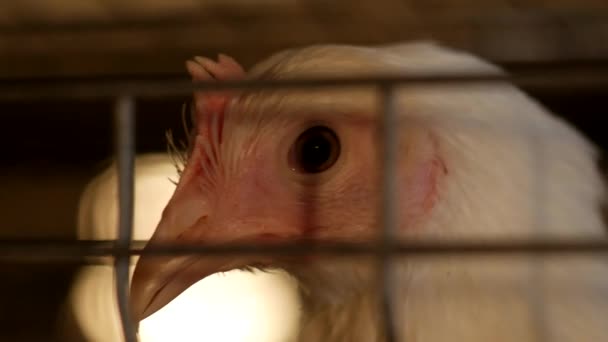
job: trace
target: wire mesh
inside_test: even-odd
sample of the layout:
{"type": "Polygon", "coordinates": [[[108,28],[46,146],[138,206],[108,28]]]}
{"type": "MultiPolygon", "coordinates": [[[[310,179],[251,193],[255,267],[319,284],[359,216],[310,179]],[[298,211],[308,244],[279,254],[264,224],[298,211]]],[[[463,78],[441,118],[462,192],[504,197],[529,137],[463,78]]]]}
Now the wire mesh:
{"type": "MultiPolygon", "coordinates": [[[[373,77],[345,79],[318,79],[281,81],[265,80],[193,84],[180,75],[155,77],[125,76],[123,70],[145,70],[158,72],[165,63],[180,67],[179,60],[191,52],[217,51],[262,54],[280,47],[328,41],[362,44],[418,38],[417,31],[484,51],[493,50],[496,57],[516,59],[605,55],[606,6],[598,1],[559,2],[533,1],[523,3],[516,1],[382,1],[378,2],[326,1],[265,1],[265,5],[235,1],[212,1],[216,8],[203,1],[190,1],[192,8],[173,10],[181,5],[155,1],[133,4],[112,0],[82,1],[82,5],[98,3],[103,16],[83,16],[54,4],[7,3],[8,8],[21,8],[12,20],[0,9],[2,75],[17,75],[25,73],[52,75],[78,72],[88,75],[112,71],[124,76],[112,77],[28,79],[0,78],[0,101],[54,99],[74,100],[106,98],[114,101],[115,136],[119,175],[119,228],[117,240],[95,241],[0,239],[0,261],[19,263],[98,264],[114,263],[119,309],[125,341],[136,341],[135,326],[129,316],[129,261],[132,256],[197,254],[208,255],[235,254],[353,256],[373,254],[378,257],[383,293],[380,309],[388,342],[396,339],[393,319],[391,259],[403,256],[413,258],[430,256],[465,255],[473,258],[490,254],[511,255],[592,254],[608,252],[608,242],[604,240],[548,240],[536,241],[396,242],[391,240],[391,227],[395,225],[394,186],[395,127],[391,110],[393,87],[399,85],[481,83],[508,82],[521,86],[569,96],[576,90],[608,89],[608,60],[550,65],[545,62],[516,66],[503,76],[476,74],[373,77]],[[188,94],[194,90],[247,89],[269,89],[367,86],[377,87],[385,112],[380,123],[384,148],[381,152],[384,169],[381,181],[384,197],[378,210],[384,237],[376,243],[336,243],[302,242],[268,246],[235,244],[219,246],[184,245],[159,245],[143,250],[147,241],[131,241],[133,210],[133,159],[135,155],[135,99],[188,94]],[[115,259],[93,258],[98,256],[111,256],[115,259]],[[273,39],[259,39],[270,34],[273,39]]],[[[531,293],[531,305],[542,326],[543,304],[538,293],[531,293]]],[[[540,331],[539,341],[551,339],[540,331]]],[[[82,110],[83,117],[91,113],[82,110]]]]}
{"type": "Polygon", "coordinates": [[[595,240],[567,241],[538,241],[445,243],[394,243],[391,237],[396,222],[395,197],[395,174],[396,138],[394,104],[394,87],[398,85],[428,83],[437,84],[469,82],[501,82],[508,81],[551,88],[570,89],[577,86],[590,87],[608,87],[608,68],[602,65],[584,74],[579,71],[560,74],[530,71],[510,76],[480,75],[432,75],[417,77],[377,77],[371,78],[277,81],[260,81],[192,84],[181,80],[158,81],[142,80],[114,80],[108,81],[90,80],[85,82],[69,81],[62,83],[34,81],[17,84],[5,82],[0,83],[0,99],[48,97],[104,97],[117,96],[115,109],[117,154],[119,173],[119,196],[120,218],[118,241],[108,241],[0,241],[0,258],[10,260],[40,259],[46,262],[61,261],[68,259],[80,260],[88,256],[115,255],[116,277],[116,286],[125,341],[136,341],[135,331],[129,315],[128,304],[128,268],[130,255],[155,254],[175,255],[182,254],[203,254],[208,255],[232,253],[289,254],[330,254],[349,255],[373,253],[379,257],[383,284],[382,310],[388,342],[396,340],[392,319],[391,258],[395,255],[431,255],[451,253],[477,254],[482,253],[527,253],[536,254],[559,253],[608,253],[608,242],[595,240]],[[340,244],[308,243],[304,242],[279,246],[249,245],[202,246],[193,245],[157,246],[143,250],[145,241],[131,241],[131,232],[133,209],[133,184],[135,147],[134,119],[135,115],[134,96],[156,96],[166,94],[184,94],[196,89],[208,90],[217,89],[264,89],[351,86],[359,86],[373,85],[379,88],[383,112],[380,130],[383,138],[382,149],[382,200],[380,221],[383,227],[384,237],[379,243],[340,244]]]}

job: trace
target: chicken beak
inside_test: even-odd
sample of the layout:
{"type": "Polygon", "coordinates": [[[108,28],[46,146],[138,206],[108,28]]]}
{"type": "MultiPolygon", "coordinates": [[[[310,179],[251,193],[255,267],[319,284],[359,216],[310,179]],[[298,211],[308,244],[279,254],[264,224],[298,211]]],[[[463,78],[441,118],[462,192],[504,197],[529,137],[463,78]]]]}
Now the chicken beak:
{"type": "MultiPolygon", "coordinates": [[[[196,282],[215,273],[228,271],[248,266],[271,266],[275,265],[276,260],[272,260],[269,256],[246,254],[207,255],[202,254],[172,255],[161,255],[147,254],[146,251],[161,244],[153,238],[146,247],[143,254],[136,265],[131,284],[131,306],[134,317],[137,321],[144,319],[163,307],[196,282]]],[[[219,229],[202,226],[194,228],[208,231],[207,236],[214,237],[197,242],[201,246],[220,246],[226,244],[247,244],[258,245],[268,242],[269,238],[275,242],[292,240],[287,238],[279,238],[277,234],[270,231],[267,225],[247,225],[246,229],[232,226],[230,230],[225,227],[221,231],[230,231],[234,233],[230,235],[226,234],[218,235],[219,229]]],[[[161,221],[156,232],[173,228],[161,221]]],[[[176,240],[172,245],[178,245],[184,242],[176,240]]],[[[166,240],[162,242],[166,245],[171,242],[166,240]]]]}
{"type": "Polygon", "coordinates": [[[212,274],[250,266],[274,267],[279,259],[275,257],[249,254],[211,255],[198,254],[178,255],[165,255],[149,253],[152,248],[163,245],[216,246],[231,244],[249,244],[258,245],[266,243],[284,243],[296,239],[295,232],[285,228],[285,222],[274,217],[254,217],[233,212],[228,215],[206,215],[209,211],[195,187],[179,186],[164,211],[160,222],[154,234],[146,246],[136,265],[131,284],[131,308],[134,319],[138,322],[160,309],[196,282],[212,274]]]}
{"type": "MultiPolygon", "coordinates": [[[[236,257],[229,257],[190,255],[177,256],[143,255],[139,260],[136,266],[131,285],[131,305],[134,318],[139,321],[149,316],[163,307],[196,282],[212,274],[243,266],[247,262],[236,257]]],[[[146,246],[146,250],[155,245],[153,240],[146,246]]],[[[167,228],[161,224],[159,229],[167,228]]]]}

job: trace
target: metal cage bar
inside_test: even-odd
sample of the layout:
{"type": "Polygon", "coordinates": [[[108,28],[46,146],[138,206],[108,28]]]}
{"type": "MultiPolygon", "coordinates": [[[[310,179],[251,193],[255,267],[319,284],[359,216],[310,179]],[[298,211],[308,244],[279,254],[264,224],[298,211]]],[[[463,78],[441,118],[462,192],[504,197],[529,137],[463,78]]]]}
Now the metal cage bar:
{"type": "Polygon", "coordinates": [[[45,263],[61,262],[67,260],[76,261],[80,260],[87,264],[97,264],[101,261],[85,259],[89,257],[112,256],[122,254],[133,255],[156,255],[160,256],[183,255],[207,255],[244,254],[275,255],[298,255],[309,254],[332,255],[365,255],[378,254],[385,250],[394,255],[413,257],[433,255],[465,255],[469,256],[482,255],[550,255],[559,253],[574,254],[595,254],[608,253],[608,239],[585,238],[572,240],[556,239],[548,239],[541,241],[515,240],[511,241],[471,241],[399,242],[391,243],[387,248],[377,243],[318,243],[302,242],[266,245],[232,244],[214,246],[158,244],[143,250],[147,241],[142,240],[132,241],[131,247],[117,247],[114,240],[68,240],[12,239],[0,240],[0,261],[25,262],[32,261],[45,263]]]}
{"type": "Polygon", "coordinates": [[[399,337],[395,328],[394,315],[394,273],[392,267],[392,255],[388,249],[394,241],[398,221],[396,204],[397,200],[397,152],[398,134],[396,113],[396,103],[395,90],[393,86],[380,87],[380,102],[382,113],[380,130],[381,136],[381,152],[382,174],[381,181],[382,197],[380,210],[382,230],[382,253],[380,254],[382,295],[381,300],[382,315],[387,342],[398,341],[399,337]]]}
{"type": "MultiPolygon", "coordinates": [[[[119,209],[118,228],[116,245],[120,251],[129,249],[132,237],[134,213],[134,174],[135,152],[135,102],[132,96],[119,96],[116,100],[114,109],[116,149],[118,174],[118,191],[119,209]]],[[[120,252],[115,255],[115,286],[123,334],[126,342],[136,342],[137,340],[129,309],[129,277],[130,255],[124,252],[120,252]]]]}
{"type": "Polygon", "coordinates": [[[514,70],[507,75],[498,75],[494,73],[460,73],[447,75],[432,73],[414,76],[399,76],[308,79],[274,80],[254,80],[215,82],[192,82],[183,77],[176,76],[147,78],[141,77],[70,79],[0,79],[0,100],[75,98],[110,98],[126,94],[141,97],[184,95],[196,90],[265,89],[285,89],[331,87],[372,86],[386,86],[410,84],[452,84],[509,82],[519,86],[539,87],[544,90],[561,91],[579,89],[604,89],[608,87],[608,60],[604,61],[561,68],[557,67],[542,68],[526,67],[514,70]]]}

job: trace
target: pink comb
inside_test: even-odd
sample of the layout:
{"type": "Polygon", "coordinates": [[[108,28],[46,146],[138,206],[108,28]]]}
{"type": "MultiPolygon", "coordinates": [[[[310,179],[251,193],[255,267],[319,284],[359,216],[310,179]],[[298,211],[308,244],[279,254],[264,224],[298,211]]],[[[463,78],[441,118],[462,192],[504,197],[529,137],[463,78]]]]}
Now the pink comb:
{"type": "MultiPolygon", "coordinates": [[[[219,164],[219,146],[222,142],[222,136],[226,106],[234,95],[235,91],[194,91],[195,124],[197,129],[197,137],[195,141],[195,149],[200,148],[200,153],[193,152],[192,157],[198,156],[198,162],[202,167],[202,172],[207,180],[211,181],[214,177],[219,164]]],[[[223,54],[219,54],[217,62],[205,57],[198,56],[186,62],[186,67],[193,81],[213,81],[237,80],[245,78],[245,72],[241,65],[232,58],[223,54]]]]}

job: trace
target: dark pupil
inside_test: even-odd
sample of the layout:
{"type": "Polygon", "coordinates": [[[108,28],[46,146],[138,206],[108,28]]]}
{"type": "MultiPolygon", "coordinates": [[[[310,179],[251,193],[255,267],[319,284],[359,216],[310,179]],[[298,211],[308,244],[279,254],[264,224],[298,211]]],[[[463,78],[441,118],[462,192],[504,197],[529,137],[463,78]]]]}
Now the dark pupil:
{"type": "Polygon", "coordinates": [[[301,153],[301,157],[303,169],[312,170],[318,169],[322,165],[329,159],[331,151],[331,147],[330,143],[324,136],[320,135],[315,135],[310,137],[307,141],[303,142],[301,153]]]}
{"type": "Polygon", "coordinates": [[[335,134],[326,127],[313,127],[304,132],[299,138],[296,144],[296,156],[298,167],[302,172],[312,173],[321,172],[332,166],[336,159],[339,148],[335,134]]]}

